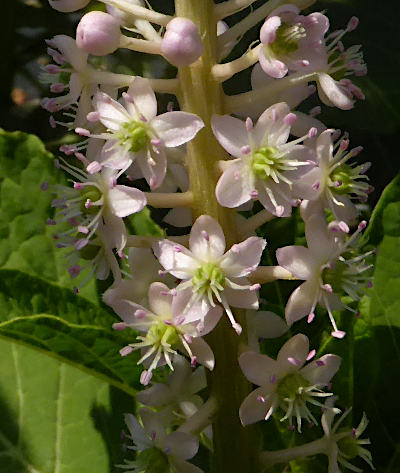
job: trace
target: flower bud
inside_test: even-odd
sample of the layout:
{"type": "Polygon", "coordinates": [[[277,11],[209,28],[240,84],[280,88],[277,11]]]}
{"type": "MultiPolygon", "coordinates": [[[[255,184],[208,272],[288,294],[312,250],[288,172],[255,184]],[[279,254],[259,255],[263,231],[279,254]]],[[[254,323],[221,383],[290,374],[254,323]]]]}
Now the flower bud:
{"type": "Polygon", "coordinates": [[[58,11],[63,12],[73,12],[75,11],[83,8],[89,4],[90,0],[48,0],[51,7],[58,11]]]}
{"type": "Polygon", "coordinates": [[[99,11],[92,11],[83,16],[77,27],[76,36],[76,42],[78,47],[91,54],[98,56],[104,56],[112,53],[118,48],[121,34],[120,31],[120,24],[114,17],[106,13],[99,11]]]}
{"type": "Polygon", "coordinates": [[[170,21],[166,27],[166,31],[161,44],[162,55],[172,64],[178,67],[181,66],[188,66],[197,60],[201,55],[203,51],[203,45],[196,26],[193,22],[185,18],[178,17],[170,21]]]}

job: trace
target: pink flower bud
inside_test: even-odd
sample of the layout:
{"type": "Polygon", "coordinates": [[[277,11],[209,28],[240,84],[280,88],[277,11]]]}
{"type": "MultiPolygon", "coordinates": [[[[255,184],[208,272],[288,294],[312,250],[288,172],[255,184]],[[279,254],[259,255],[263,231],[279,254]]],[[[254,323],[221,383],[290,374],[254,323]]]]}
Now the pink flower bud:
{"type": "Polygon", "coordinates": [[[181,66],[188,66],[197,60],[203,52],[203,45],[196,26],[193,22],[185,18],[178,17],[170,21],[166,27],[166,31],[161,44],[161,51],[165,58],[172,64],[178,67],[181,66]]]}
{"type": "Polygon", "coordinates": [[[89,1],[91,0],[48,0],[51,7],[58,11],[63,12],[73,12],[77,10],[81,9],[88,5],[89,1]]]}
{"type": "Polygon", "coordinates": [[[118,48],[120,40],[120,23],[112,16],[106,13],[99,11],[92,11],[83,16],[77,27],[76,36],[76,42],[78,47],[91,54],[98,56],[104,56],[112,53],[118,48]]]}

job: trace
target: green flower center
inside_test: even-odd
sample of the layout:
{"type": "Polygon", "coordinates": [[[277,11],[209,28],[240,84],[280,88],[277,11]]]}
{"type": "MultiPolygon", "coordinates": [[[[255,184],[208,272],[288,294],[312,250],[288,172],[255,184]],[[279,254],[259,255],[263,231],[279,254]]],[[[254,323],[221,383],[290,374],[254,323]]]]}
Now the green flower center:
{"type": "Polygon", "coordinates": [[[340,195],[344,195],[349,194],[352,192],[353,179],[352,174],[352,167],[346,164],[343,164],[334,169],[335,170],[331,173],[330,178],[334,184],[331,186],[331,190],[335,193],[340,195]]]}
{"type": "Polygon", "coordinates": [[[272,178],[277,183],[278,179],[277,175],[281,172],[287,170],[287,167],[285,166],[283,156],[278,152],[277,148],[271,147],[261,147],[253,154],[252,159],[252,171],[256,177],[265,180],[272,178]]]}
{"type": "MultiPolygon", "coordinates": [[[[349,433],[349,435],[341,439],[337,442],[338,447],[342,455],[346,457],[347,459],[351,459],[356,458],[359,454],[359,447],[357,439],[355,438],[349,433]]],[[[340,429],[338,433],[345,431],[344,429],[340,429]]]]}
{"type": "Polygon", "coordinates": [[[336,50],[329,55],[328,62],[330,64],[334,64],[335,72],[331,74],[331,76],[334,80],[339,81],[344,78],[346,77],[347,67],[346,63],[341,52],[336,50]]]}
{"type": "Polygon", "coordinates": [[[329,284],[332,288],[334,292],[339,293],[343,291],[343,286],[349,278],[349,267],[343,261],[335,260],[332,268],[325,268],[322,272],[322,280],[324,284],[329,284]]]}
{"type": "Polygon", "coordinates": [[[217,293],[223,290],[225,281],[225,276],[222,270],[216,265],[212,263],[206,263],[197,269],[192,279],[193,290],[202,296],[206,291],[211,298],[213,293],[217,293]]]}
{"type": "Polygon", "coordinates": [[[81,191],[81,200],[80,209],[83,214],[96,214],[99,210],[98,206],[90,206],[86,207],[85,205],[87,201],[96,202],[102,198],[102,192],[95,186],[85,186],[81,191]]]}
{"type": "Polygon", "coordinates": [[[283,22],[279,27],[276,32],[276,37],[273,43],[270,44],[269,47],[275,55],[286,55],[291,53],[297,50],[299,46],[299,40],[306,36],[306,31],[304,27],[300,24],[290,25],[283,22]]]}
{"type": "Polygon", "coordinates": [[[150,327],[144,339],[144,344],[154,346],[158,348],[164,345],[168,345],[172,347],[177,345],[180,339],[179,334],[175,326],[169,325],[161,321],[160,321],[150,327]]]}
{"type": "Polygon", "coordinates": [[[139,151],[146,147],[150,140],[147,129],[145,123],[138,121],[130,121],[122,124],[121,128],[118,133],[118,140],[122,146],[129,146],[129,151],[134,153],[139,151]]]}
{"type": "Polygon", "coordinates": [[[152,473],[170,473],[170,468],[167,454],[163,453],[160,449],[154,447],[145,450],[138,454],[136,459],[134,463],[135,467],[135,471],[141,472],[152,473]]]}
{"type": "Polygon", "coordinates": [[[286,404],[288,398],[289,399],[306,402],[307,398],[307,393],[302,389],[311,386],[309,382],[300,374],[296,371],[286,375],[285,377],[278,382],[277,391],[279,398],[280,402],[286,404]]]}

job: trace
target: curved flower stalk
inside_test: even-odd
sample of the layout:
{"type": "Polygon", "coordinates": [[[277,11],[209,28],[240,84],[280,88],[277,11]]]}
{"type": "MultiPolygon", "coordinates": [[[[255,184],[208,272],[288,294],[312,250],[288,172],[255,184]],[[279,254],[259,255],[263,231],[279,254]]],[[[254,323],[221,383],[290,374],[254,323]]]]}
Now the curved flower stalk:
{"type": "Polygon", "coordinates": [[[322,415],[321,422],[327,442],[327,447],[326,452],[329,462],[328,473],[340,473],[339,464],[352,471],[361,473],[362,469],[356,467],[349,462],[359,456],[369,465],[372,470],[375,470],[372,460],[372,454],[363,446],[371,443],[369,439],[359,439],[369,424],[366,415],[364,414],[357,428],[347,428],[343,427],[343,422],[351,409],[349,409],[333,424],[334,417],[342,411],[333,407],[334,402],[334,398],[330,398],[326,403],[326,409],[322,415]]]}
{"type": "Polygon", "coordinates": [[[189,356],[194,367],[198,362],[212,370],[214,366],[214,355],[208,344],[201,337],[212,330],[218,322],[222,314],[221,308],[217,306],[207,312],[204,323],[199,328],[199,324],[185,317],[185,309],[189,299],[184,293],[176,294],[163,283],[155,282],[150,285],[148,297],[150,310],[129,300],[114,300],[113,308],[122,319],[122,323],[113,324],[116,330],[123,330],[128,327],[140,331],[144,336],[137,336],[138,341],[127,346],[120,350],[121,356],[126,356],[139,348],[142,352],[142,356],[138,364],[145,362],[146,370],[142,372],[141,383],[146,385],[151,381],[153,371],[156,367],[166,364],[173,370],[173,356],[179,350],[189,356]]]}
{"type": "Polygon", "coordinates": [[[162,240],[152,245],[155,254],[166,271],[179,279],[183,280],[176,288],[177,293],[187,297],[187,303],[183,313],[188,315],[191,320],[199,320],[201,325],[207,323],[207,319],[210,309],[218,307],[218,302],[222,305],[233,327],[237,333],[241,333],[241,327],[234,319],[230,306],[242,308],[258,309],[258,299],[256,291],[260,288],[258,284],[251,285],[247,278],[256,268],[260,261],[261,255],[266,243],[262,238],[251,237],[241,243],[233,245],[225,254],[225,239],[222,229],[214,219],[205,214],[197,219],[192,228],[189,242],[190,250],[169,240],[162,240]]]}
{"type": "Polygon", "coordinates": [[[330,210],[337,221],[342,221],[349,225],[354,223],[359,213],[352,200],[357,199],[364,203],[373,189],[368,183],[368,177],[364,174],[369,168],[371,163],[368,162],[360,165],[354,164],[348,164],[348,160],[358,155],[362,148],[358,147],[348,151],[349,141],[346,136],[340,139],[335,144],[333,140],[334,130],[325,130],[318,138],[316,142],[317,161],[318,165],[303,177],[296,185],[305,195],[308,189],[310,201],[302,202],[302,216],[306,219],[310,216],[325,209],[330,210]]]}
{"type": "Polygon", "coordinates": [[[371,280],[362,274],[372,267],[365,263],[365,258],[373,252],[357,256],[351,254],[351,246],[355,241],[360,233],[366,226],[366,222],[361,222],[356,232],[346,241],[343,232],[349,232],[346,224],[328,228],[321,217],[313,214],[306,222],[306,236],[308,248],[297,246],[288,246],[277,250],[276,255],[279,264],[298,278],[307,281],[302,284],[292,293],[286,306],[286,319],[289,325],[307,316],[308,322],[312,322],[315,316],[314,311],[318,303],[327,310],[333,328],[332,335],[337,338],[343,338],[346,334],[337,328],[332,311],[346,308],[355,311],[341,302],[340,296],[346,293],[354,300],[359,300],[363,290],[363,286],[369,286],[371,280]]]}
{"type": "Polygon", "coordinates": [[[315,350],[310,352],[308,338],[302,334],[298,334],[285,343],[279,352],[276,361],[265,355],[253,352],[243,353],[239,358],[239,363],[242,370],[247,379],[260,387],[251,393],[242,403],[239,413],[242,424],[247,425],[263,419],[267,420],[280,408],[286,413],[280,421],[288,420],[291,426],[293,417],[296,419],[298,432],[301,432],[302,418],[316,425],[317,421],[309,409],[307,403],[323,407],[323,404],[319,400],[333,395],[323,391],[337,371],[341,361],[340,357],[330,354],[321,357],[304,366],[315,354],[315,350]]]}
{"type": "Polygon", "coordinates": [[[151,189],[155,189],[161,185],[165,176],[167,164],[165,152],[165,147],[177,147],[193,139],[204,125],[201,119],[193,114],[177,111],[165,113],[157,116],[157,103],[154,92],[147,80],[140,77],[136,77],[123,97],[125,107],[120,103],[102,92],[95,93],[94,102],[95,111],[88,115],[91,121],[100,121],[107,129],[107,133],[89,135],[95,138],[106,140],[99,158],[100,165],[114,169],[125,170],[134,162],[139,167],[140,171],[147,181],[151,189]]]}
{"type": "Polygon", "coordinates": [[[125,464],[117,466],[131,473],[166,473],[171,471],[175,473],[202,473],[201,469],[191,464],[187,461],[195,456],[198,450],[198,440],[196,436],[186,433],[177,431],[167,434],[165,428],[159,420],[157,414],[144,408],[139,410],[139,413],[143,426],[139,422],[137,418],[131,414],[125,414],[125,422],[128,427],[130,434],[127,438],[133,441],[134,445],[129,447],[137,452],[136,460],[132,461],[125,460],[125,464]]]}
{"type": "Polygon", "coordinates": [[[309,136],[314,136],[316,129],[311,129],[307,135],[291,142],[287,142],[292,124],[296,121],[296,117],[285,102],[271,106],[265,110],[254,127],[250,119],[245,122],[227,115],[213,117],[212,125],[214,134],[221,145],[236,159],[222,164],[226,168],[218,182],[216,189],[216,196],[219,203],[226,207],[235,208],[253,199],[258,199],[267,210],[278,217],[285,217],[291,214],[292,206],[297,204],[297,199],[302,195],[293,193],[293,184],[314,165],[315,156],[313,150],[299,144],[309,136]]]}

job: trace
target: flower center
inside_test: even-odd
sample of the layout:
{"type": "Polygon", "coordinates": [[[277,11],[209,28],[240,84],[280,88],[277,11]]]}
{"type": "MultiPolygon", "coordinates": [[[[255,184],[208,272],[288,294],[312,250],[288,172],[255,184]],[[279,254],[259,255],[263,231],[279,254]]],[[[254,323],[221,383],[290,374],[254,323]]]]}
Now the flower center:
{"type": "MultiPolygon", "coordinates": [[[[355,438],[349,433],[350,434],[338,440],[337,444],[341,454],[346,458],[351,459],[355,458],[360,455],[359,454],[359,447],[357,439],[355,438]]],[[[341,431],[340,429],[338,433],[342,432],[341,431]]]]}
{"type": "Polygon", "coordinates": [[[169,463],[167,454],[163,452],[157,448],[153,447],[143,451],[138,454],[136,459],[134,463],[136,469],[134,471],[150,473],[169,473],[170,471],[169,463]]]}
{"type": "Polygon", "coordinates": [[[282,379],[278,382],[277,391],[279,398],[280,402],[286,404],[288,399],[292,400],[305,401],[306,399],[304,388],[310,387],[310,383],[301,375],[296,371],[288,374],[282,379]]]}
{"type": "Polygon", "coordinates": [[[130,152],[137,152],[141,150],[146,147],[150,140],[146,126],[144,123],[137,121],[130,121],[122,124],[121,128],[118,133],[118,138],[120,145],[128,147],[130,152]]]}
{"type": "Polygon", "coordinates": [[[340,195],[344,195],[352,193],[352,188],[354,179],[352,173],[353,175],[353,170],[351,166],[347,164],[343,164],[334,169],[335,170],[331,173],[330,178],[333,183],[331,186],[333,192],[340,195]]]}
{"type": "Polygon", "coordinates": [[[269,46],[273,53],[277,55],[286,55],[291,53],[297,50],[299,46],[299,42],[302,38],[306,37],[306,30],[300,23],[292,25],[283,22],[279,27],[276,32],[276,37],[273,43],[272,42],[269,46]]]}
{"type": "Polygon", "coordinates": [[[335,262],[332,262],[329,267],[324,269],[322,273],[322,279],[325,284],[329,284],[332,288],[334,293],[338,293],[342,292],[344,286],[348,281],[351,276],[349,266],[345,263],[336,259],[335,262]]]}
{"type": "Polygon", "coordinates": [[[284,157],[280,154],[276,148],[272,147],[262,147],[255,152],[252,157],[252,171],[256,177],[265,180],[272,178],[276,182],[278,182],[278,176],[281,171],[286,171],[287,167],[284,162],[284,157]]]}
{"type": "Polygon", "coordinates": [[[173,346],[177,344],[180,340],[178,332],[175,326],[169,325],[162,321],[160,321],[150,327],[144,339],[144,345],[150,345],[154,347],[159,348],[165,345],[168,346],[173,346]]]}
{"type": "Polygon", "coordinates": [[[99,211],[98,206],[93,206],[90,204],[96,202],[102,198],[102,192],[95,186],[85,186],[81,191],[81,196],[80,211],[84,214],[95,214],[99,211]]]}
{"type": "Polygon", "coordinates": [[[219,292],[224,290],[224,286],[225,280],[225,276],[221,269],[216,265],[212,263],[206,263],[197,269],[192,279],[193,290],[202,296],[205,293],[207,293],[209,298],[212,297],[213,293],[218,297],[219,292]]]}

